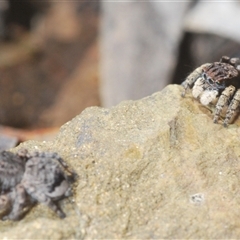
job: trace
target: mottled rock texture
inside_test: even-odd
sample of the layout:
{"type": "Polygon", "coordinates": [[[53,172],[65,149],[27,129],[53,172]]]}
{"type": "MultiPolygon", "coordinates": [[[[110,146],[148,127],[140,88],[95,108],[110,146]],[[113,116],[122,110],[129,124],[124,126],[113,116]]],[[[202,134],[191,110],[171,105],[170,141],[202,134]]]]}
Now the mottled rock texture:
{"type": "Polygon", "coordinates": [[[181,87],[176,85],[170,85],[163,90],[141,100],[121,102],[118,106],[108,109],[94,107],[88,108],[71,121],[62,126],[58,135],[54,141],[48,142],[37,142],[29,141],[22,144],[18,148],[25,147],[32,151],[37,150],[58,152],[79,173],[79,178],[75,185],[75,190],[72,198],[63,200],[60,204],[68,215],[64,220],[59,219],[43,205],[36,205],[24,219],[18,222],[0,222],[0,239],[118,239],[122,238],[129,239],[164,238],[177,239],[210,238],[214,239],[240,238],[240,146],[240,129],[237,122],[225,129],[221,124],[213,124],[211,111],[203,107],[189,95],[181,99],[181,87]]]}

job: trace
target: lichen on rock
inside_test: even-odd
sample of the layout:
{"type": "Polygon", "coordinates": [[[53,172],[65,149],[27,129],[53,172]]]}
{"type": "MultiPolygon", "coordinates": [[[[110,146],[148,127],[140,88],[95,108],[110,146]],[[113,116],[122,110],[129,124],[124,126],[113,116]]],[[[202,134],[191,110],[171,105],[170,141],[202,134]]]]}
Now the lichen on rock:
{"type": "Polygon", "coordinates": [[[39,205],[33,208],[25,218],[18,222],[0,222],[0,238],[11,239],[16,238],[41,239],[45,238],[58,239],[66,238],[77,239],[114,239],[127,238],[131,239],[162,238],[240,238],[240,232],[239,216],[240,210],[240,193],[239,189],[240,182],[239,145],[240,133],[238,120],[226,129],[220,124],[213,124],[211,111],[201,105],[189,95],[184,98],[181,97],[181,86],[175,85],[169,85],[162,91],[137,101],[125,101],[114,107],[107,109],[96,107],[87,108],[81,114],[62,126],[57,137],[53,141],[45,142],[28,141],[22,144],[17,148],[25,147],[31,151],[51,151],[58,152],[78,174],[79,178],[75,186],[74,194],[69,200],[65,199],[60,203],[67,214],[65,220],[60,220],[49,211],[45,206],[39,205]]]}

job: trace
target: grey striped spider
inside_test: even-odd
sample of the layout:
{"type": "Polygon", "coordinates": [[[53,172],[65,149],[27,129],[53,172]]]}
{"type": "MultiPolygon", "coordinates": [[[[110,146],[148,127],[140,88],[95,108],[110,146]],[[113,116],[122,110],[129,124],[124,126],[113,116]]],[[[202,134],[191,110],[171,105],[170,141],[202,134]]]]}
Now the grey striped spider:
{"type": "Polygon", "coordinates": [[[0,152],[0,188],[1,192],[0,199],[0,210],[3,216],[3,220],[9,219],[12,220],[18,220],[23,216],[25,209],[29,209],[33,204],[39,202],[44,204],[54,211],[60,218],[64,218],[66,215],[56,203],[59,199],[70,196],[71,194],[71,183],[75,180],[77,176],[75,172],[71,171],[63,159],[58,154],[54,153],[37,152],[33,154],[29,154],[27,150],[23,149],[16,154],[6,151],[0,152]]]}

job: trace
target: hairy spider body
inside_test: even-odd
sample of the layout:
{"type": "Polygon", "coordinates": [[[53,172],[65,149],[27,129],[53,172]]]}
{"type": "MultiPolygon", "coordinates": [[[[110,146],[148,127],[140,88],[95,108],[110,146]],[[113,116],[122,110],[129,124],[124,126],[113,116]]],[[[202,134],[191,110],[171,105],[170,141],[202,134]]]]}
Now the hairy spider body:
{"type": "Polygon", "coordinates": [[[182,94],[183,98],[185,95],[187,90],[192,88],[192,93],[193,97],[199,99],[202,105],[216,104],[216,107],[213,120],[217,124],[220,115],[225,107],[228,106],[226,115],[223,123],[225,128],[231,120],[238,109],[240,104],[240,89],[239,83],[235,84],[234,79],[239,75],[240,69],[240,60],[237,58],[230,58],[224,55],[219,62],[209,63],[204,64],[199,67],[192,72],[186,79],[182,84],[184,90],[182,94]]]}
{"type": "Polygon", "coordinates": [[[13,157],[12,162],[8,164],[14,168],[17,176],[14,182],[9,181],[9,177],[12,176],[11,172],[5,171],[3,175],[0,171],[0,180],[5,179],[7,190],[0,195],[0,211],[6,215],[2,219],[18,220],[23,215],[25,206],[29,207],[34,203],[39,202],[46,205],[56,213],[60,218],[64,218],[67,215],[57,206],[56,201],[60,199],[71,195],[71,190],[70,183],[75,180],[76,174],[72,171],[69,168],[62,158],[54,153],[35,153],[31,155],[26,151],[22,151],[15,155],[7,155],[13,157]],[[20,157],[25,160],[21,163],[25,166],[20,165],[20,169],[18,162],[20,157]],[[19,158],[16,158],[17,155],[19,158]]]}
{"type": "Polygon", "coordinates": [[[16,186],[21,180],[25,170],[25,160],[20,157],[19,155],[11,153],[12,152],[6,151],[2,151],[0,154],[0,192],[3,193],[6,191],[10,190],[11,188],[16,186]]]}

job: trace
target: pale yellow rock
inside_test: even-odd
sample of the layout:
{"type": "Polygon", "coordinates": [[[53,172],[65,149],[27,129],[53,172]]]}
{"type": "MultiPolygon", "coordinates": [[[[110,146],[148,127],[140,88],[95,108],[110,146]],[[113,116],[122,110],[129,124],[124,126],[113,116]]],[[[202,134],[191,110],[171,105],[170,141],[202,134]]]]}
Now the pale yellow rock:
{"type": "Polygon", "coordinates": [[[96,107],[88,108],[71,121],[62,126],[58,135],[53,142],[34,142],[29,141],[22,144],[17,148],[25,147],[32,151],[36,150],[58,152],[79,173],[79,178],[75,185],[75,193],[72,197],[61,202],[61,206],[68,215],[64,220],[58,219],[47,207],[40,205],[34,207],[24,219],[18,222],[0,222],[0,239],[118,239],[122,238],[137,239],[157,238],[184,239],[202,238],[207,239],[215,239],[240,238],[240,137],[240,130],[237,123],[225,128],[220,124],[213,124],[211,111],[203,107],[188,94],[185,98],[181,97],[182,86],[170,85],[160,92],[140,100],[123,102],[117,106],[109,109],[105,109],[96,107]]]}

